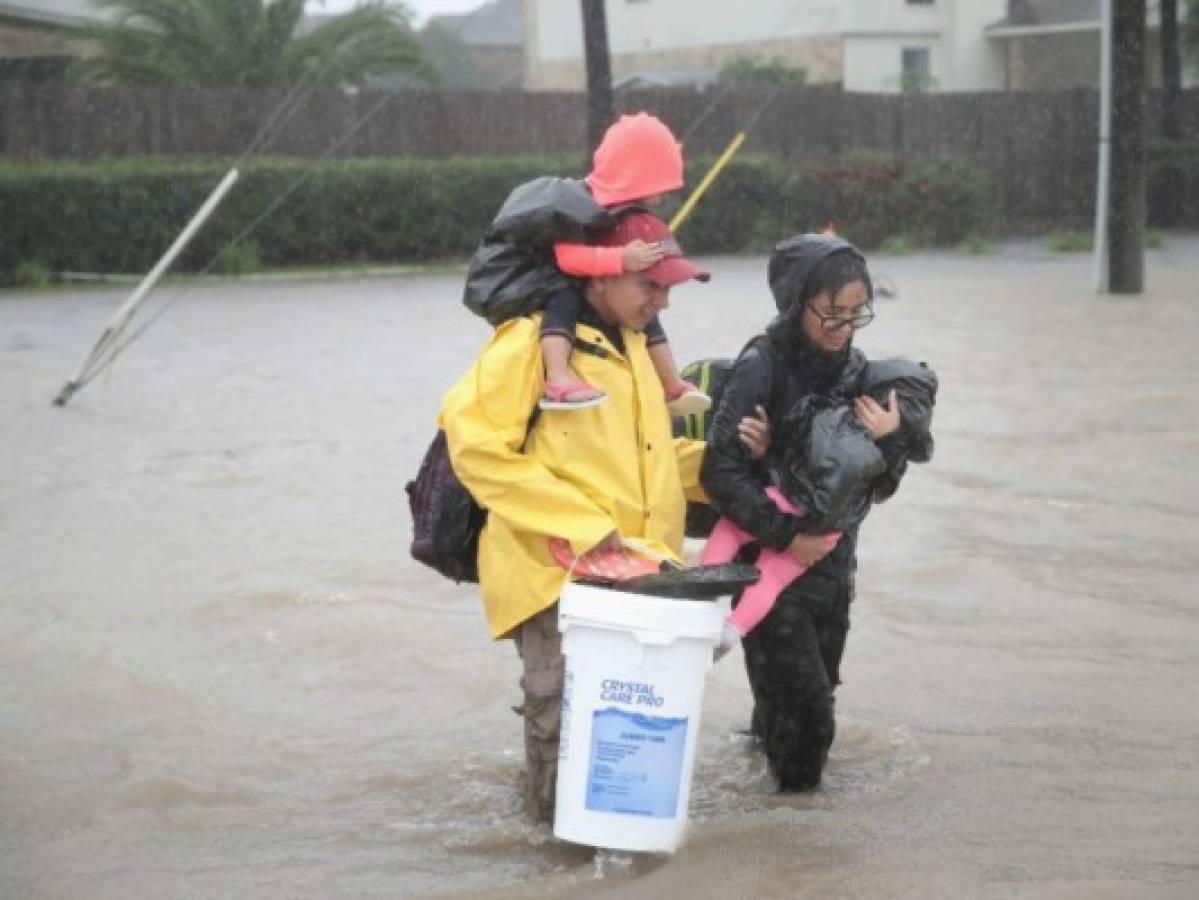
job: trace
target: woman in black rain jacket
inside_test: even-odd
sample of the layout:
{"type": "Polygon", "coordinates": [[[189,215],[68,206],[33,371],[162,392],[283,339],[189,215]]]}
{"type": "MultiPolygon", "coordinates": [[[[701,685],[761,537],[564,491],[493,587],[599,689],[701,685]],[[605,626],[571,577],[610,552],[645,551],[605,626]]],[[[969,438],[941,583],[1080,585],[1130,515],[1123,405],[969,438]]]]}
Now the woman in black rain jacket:
{"type": "Polygon", "coordinates": [[[780,462],[783,447],[772,446],[765,461],[753,462],[739,438],[738,423],[763,408],[771,425],[779,424],[803,398],[818,395],[837,403],[852,404],[858,418],[884,453],[889,469],[876,481],[875,500],[886,499],[902,474],[905,454],[898,431],[900,410],[894,400],[885,406],[861,395],[860,384],[867,360],[852,344],[854,332],[872,319],[872,283],[863,257],[851,244],[835,236],[808,234],[779,243],[771,257],[767,276],[779,313],[763,334],[751,340],[735,363],[715,414],[700,480],[716,510],[772,548],[791,551],[808,570],[782,592],[770,613],[743,640],[744,659],[755,702],[751,729],[765,749],[770,767],[782,791],[806,790],[818,785],[835,729],[833,703],[849,622],[849,606],[854,594],[857,528],[847,530],[831,550],[813,522],[782,512],[764,492],[780,462]]]}

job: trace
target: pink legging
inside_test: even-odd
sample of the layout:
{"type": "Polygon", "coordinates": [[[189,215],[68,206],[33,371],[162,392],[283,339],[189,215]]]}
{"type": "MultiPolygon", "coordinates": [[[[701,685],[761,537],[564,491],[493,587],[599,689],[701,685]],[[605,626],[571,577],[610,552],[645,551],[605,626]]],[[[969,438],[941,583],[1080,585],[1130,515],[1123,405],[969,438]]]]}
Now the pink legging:
{"type": "MultiPolygon", "coordinates": [[[[782,590],[807,570],[788,550],[779,551],[769,547],[763,547],[756,564],[761,573],[761,579],[745,591],[728,621],[743,636],[751,630],[769,613],[782,590]]],[[[717,522],[700,559],[703,565],[730,563],[740,547],[758,539],[725,517],[717,522]]],[[[776,487],[768,487],[765,492],[781,511],[800,516],[802,511],[789,502],[776,487]]],[[[825,536],[830,548],[838,541],[841,533],[835,532],[825,536]]]]}

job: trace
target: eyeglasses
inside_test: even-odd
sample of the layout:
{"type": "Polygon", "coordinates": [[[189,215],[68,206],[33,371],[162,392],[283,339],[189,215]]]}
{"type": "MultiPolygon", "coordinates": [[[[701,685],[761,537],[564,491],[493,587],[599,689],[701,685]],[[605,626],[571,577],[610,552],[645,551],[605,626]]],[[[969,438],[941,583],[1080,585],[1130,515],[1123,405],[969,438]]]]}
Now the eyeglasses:
{"type": "Polygon", "coordinates": [[[876,316],[871,305],[864,306],[858,312],[848,316],[823,314],[810,305],[806,307],[819,320],[824,332],[834,332],[848,326],[855,330],[865,327],[873,321],[876,316]]]}

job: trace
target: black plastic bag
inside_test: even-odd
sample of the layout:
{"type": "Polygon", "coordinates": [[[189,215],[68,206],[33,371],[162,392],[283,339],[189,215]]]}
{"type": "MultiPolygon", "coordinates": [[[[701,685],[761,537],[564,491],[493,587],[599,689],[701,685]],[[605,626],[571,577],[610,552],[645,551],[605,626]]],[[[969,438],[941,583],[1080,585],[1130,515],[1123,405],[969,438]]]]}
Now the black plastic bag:
{"type": "Polygon", "coordinates": [[[869,362],[862,377],[861,391],[884,404],[890,389],[896,388],[901,408],[902,429],[906,437],[907,458],[912,462],[923,463],[932,460],[934,445],[931,428],[938,383],[936,373],[923,362],[917,363],[899,357],[869,362]]]}
{"type": "Polygon", "coordinates": [[[938,382],[935,373],[924,364],[902,359],[889,359],[867,363],[857,390],[885,406],[891,390],[895,388],[901,415],[900,430],[877,444],[844,401],[815,395],[803,398],[784,419],[777,439],[784,441],[781,488],[790,501],[805,509],[815,530],[843,530],[860,524],[874,501],[885,500],[895,492],[909,462],[922,463],[930,460],[933,452],[931,425],[938,382]]]}
{"type": "Polygon", "coordinates": [[[611,227],[615,221],[613,214],[597,204],[580,181],[545,176],[521,185],[512,191],[500,209],[471,260],[464,289],[463,302],[470,310],[494,325],[539,309],[552,293],[578,282],[558,270],[552,247],[557,242],[586,243],[597,233],[611,227]]]}
{"type": "Polygon", "coordinates": [[[593,199],[582,181],[551,176],[538,178],[520,185],[509,194],[486,233],[491,237],[503,237],[513,242],[543,246],[562,241],[584,243],[591,231],[609,228],[614,223],[610,214],[593,199]]]}
{"type": "Polygon", "coordinates": [[[859,524],[869,510],[873,481],[887,470],[887,463],[884,455],[847,405],[818,394],[801,399],[771,438],[784,441],[780,474],[781,488],[787,499],[804,510],[811,524],[806,530],[810,533],[849,529],[859,524]]]}

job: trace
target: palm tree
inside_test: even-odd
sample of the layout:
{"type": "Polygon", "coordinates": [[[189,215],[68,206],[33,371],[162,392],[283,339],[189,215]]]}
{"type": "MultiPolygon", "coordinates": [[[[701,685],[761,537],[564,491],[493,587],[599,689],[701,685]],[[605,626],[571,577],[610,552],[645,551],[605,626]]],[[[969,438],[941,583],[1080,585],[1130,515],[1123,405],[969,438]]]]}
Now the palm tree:
{"type": "Polygon", "coordinates": [[[95,5],[113,12],[109,22],[80,29],[77,33],[97,50],[78,65],[77,75],[87,81],[110,83],[252,88],[291,85],[302,81],[311,86],[338,87],[360,85],[372,76],[403,72],[425,77],[420,47],[409,25],[409,12],[402,3],[370,2],[301,33],[305,0],[95,0],[95,5]]]}

